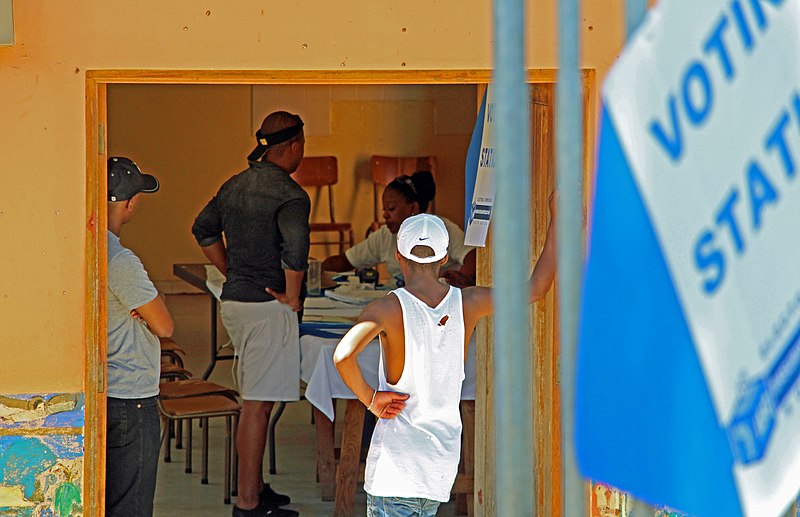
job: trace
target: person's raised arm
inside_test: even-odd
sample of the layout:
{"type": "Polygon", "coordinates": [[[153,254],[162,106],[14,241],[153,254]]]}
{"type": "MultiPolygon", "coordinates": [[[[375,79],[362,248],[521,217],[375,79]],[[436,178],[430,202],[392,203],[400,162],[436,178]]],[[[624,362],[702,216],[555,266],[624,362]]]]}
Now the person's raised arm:
{"type": "Polygon", "coordinates": [[[321,270],[326,271],[341,272],[353,270],[354,266],[350,262],[345,254],[330,256],[324,260],[321,265],[321,270]]]}
{"type": "Polygon", "coordinates": [[[281,251],[281,261],[285,276],[285,290],[282,294],[276,291],[268,286],[265,290],[280,302],[289,305],[295,313],[302,309],[302,304],[300,296],[303,277],[308,265],[308,258],[310,243],[309,228],[310,203],[307,197],[303,199],[296,199],[286,203],[278,210],[276,217],[283,243],[281,251]]]}
{"type": "Polygon", "coordinates": [[[225,276],[227,276],[227,257],[225,245],[222,235],[223,231],[221,217],[217,205],[217,198],[213,197],[207,204],[196,218],[194,222],[191,230],[198,244],[203,252],[212,264],[225,276]]]}
{"type": "Polygon", "coordinates": [[[379,233],[371,233],[366,239],[356,244],[341,254],[330,257],[324,260],[321,265],[322,271],[328,271],[341,272],[368,267],[374,267],[382,262],[381,251],[381,241],[379,233]]]}
{"type": "Polygon", "coordinates": [[[220,271],[223,276],[227,276],[227,255],[225,246],[223,240],[220,240],[208,246],[201,247],[201,249],[210,262],[220,271]]]}
{"type": "Polygon", "coordinates": [[[300,297],[301,288],[304,272],[288,269],[284,269],[286,287],[286,291],[282,293],[266,287],[266,291],[280,302],[289,305],[294,312],[299,312],[302,308],[300,297]]]}
{"type": "Polygon", "coordinates": [[[440,277],[444,278],[451,285],[459,288],[463,288],[476,285],[476,250],[472,248],[465,256],[462,266],[457,270],[452,269],[441,272],[440,277]]]}
{"type": "MultiPolygon", "coordinates": [[[[551,218],[543,250],[535,265],[529,281],[529,303],[533,303],[544,297],[552,284],[555,275],[556,267],[555,208],[555,192],[550,197],[549,202],[551,218]]],[[[476,321],[480,318],[491,314],[494,311],[492,289],[485,287],[470,287],[462,290],[465,306],[465,316],[468,310],[470,317],[474,317],[476,321]]]]}
{"type": "Polygon", "coordinates": [[[373,339],[384,330],[381,314],[385,309],[385,300],[376,300],[366,307],[359,318],[359,322],[347,332],[337,346],[334,355],[334,363],[341,377],[356,396],[367,408],[371,412],[380,418],[395,418],[403,409],[408,395],[394,392],[373,390],[365,380],[357,361],[357,357],[369,343],[373,339]]]}
{"type": "Polygon", "coordinates": [[[164,300],[163,296],[159,293],[153,300],[131,311],[146,322],[150,331],[157,336],[162,337],[168,337],[172,336],[174,329],[174,322],[164,300]]]}
{"type": "Polygon", "coordinates": [[[536,263],[529,282],[530,288],[529,302],[533,303],[544,297],[552,284],[555,275],[557,259],[556,254],[556,243],[555,230],[556,218],[555,205],[556,193],[550,195],[549,204],[551,217],[543,250],[536,263]]]}

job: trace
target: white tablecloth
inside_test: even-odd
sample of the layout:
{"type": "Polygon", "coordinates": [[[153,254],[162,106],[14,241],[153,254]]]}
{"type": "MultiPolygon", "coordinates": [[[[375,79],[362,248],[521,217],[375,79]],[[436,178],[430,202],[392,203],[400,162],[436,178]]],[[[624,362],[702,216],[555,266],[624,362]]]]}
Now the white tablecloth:
{"type": "MultiPolygon", "coordinates": [[[[307,384],[305,396],[308,401],[326,415],[330,420],[334,419],[333,399],[355,399],[356,397],[343,381],[334,365],[333,356],[338,340],[305,335],[300,338],[301,348],[301,377],[307,384]]],[[[378,340],[371,341],[358,357],[358,362],[367,383],[374,389],[378,384],[378,369],[380,350],[378,340]]],[[[469,346],[468,356],[465,365],[465,376],[461,396],[462,400],[475,400],[476,356],[475,338],[474,333],[469,346]]]]}
{"type": "MultiPolygon", "coordinates": [[[[301,355],[301,380],[307,384],[305,395],[306,399],[326,415],[330,420],[334,419],[333,399],[356,399],[354,395],[341,378],[333,362],[333,355],[339,340],[308,335],[304,335],[300,337],[301,355]]],[[[349,304],[323,297],[310,297],[305,300],[304,321],[316,321],[343,318],[356,319],[363,307],[349,304]]],[[[378,384],[378,369],[380,350],[379,343],[376,338],[358,355],[358,362],[365,379],[374,390],[378,384]]],[[[473,334],[469,346],[468,356],[465,365],[465,376],[461,396],[462,400],[475,400],[476,356],[475,334],[473,334]]],[[[207,284],[211,292],[218,300],[225,279],[215,266],[206,265],[207,284]]],[[[330,329],[328,332],[344,335],[345,331],[330,329]]]]}

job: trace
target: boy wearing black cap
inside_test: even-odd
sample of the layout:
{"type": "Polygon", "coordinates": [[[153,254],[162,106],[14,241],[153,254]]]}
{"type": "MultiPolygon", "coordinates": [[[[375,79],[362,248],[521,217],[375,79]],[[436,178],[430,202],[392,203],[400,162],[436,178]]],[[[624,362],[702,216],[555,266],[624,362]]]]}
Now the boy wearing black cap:
{"type": "MultiPolygon", "coordinates": [[[[434,516],[440,503],[448,501],[456,475],[460,456],[461,423],[459,405],[469,338],[480,318],[492,313],[492,291],[484,287],[469,287],[462,290],[438,281],[439,268],[447,261],[448,231],[442,220],[435,216],[425,213],[406,218],[398,231],[396,255],[406,281],[405,286],[369,304],[360,315],[359,321],[344,337],[336,348],[334,361],[341,376],[357,397],[379,420],[372,437],[365,475],[368,517],[434,516]],[[363,379],[356,357],[376,335],[380,335],[381,347],[378,388],[374,390],[363,379]]],[[[555,248],[552,220],[546,243],[530,279],[530,303],[544,297],[552,282],[555,272],[555,248]]]]}
{"type": "Polygon", "coordinates": [[[152,516],[160,442],[160,420],[156,404],[160,373],[160,345],[158,336],[172,336],[174,323],[163,299],[150,280],[141,262],[133,252],[121,245],[119,237],[123,225],[130,221],[136,213],[143,193],[153,193],[159,189],[159,182],[151,175],[142,173],[136,164],[127,158],[110,157],[107,166],[108,192],[108,320],[106,497],[106,516],[152,516]]]}
{"type": "Polygon", "coordinates": [[[204,254],[226,277],[221,296],[221,316],[238,356],[237,379],[243,402],[236,440],[238,456],[238,498],[233,510],[233,517],[257,516],[292,517],[298,512],[278,507],[290,503],[290,498],[273,491],[263,478],[263,460],[267,428],[274,402],[299,400],[300,360],[298,319],[294,313],[302,308],[301,295],[302,281],[308,260],[310,200],[308,194],[289,176],[297,169],[304,155],[303,123],[299,116],[280,111],[268,115],[256,135],[258,145],[249,157],[249,168],[225,182],[195,220],[192,231],[204,254]]]}

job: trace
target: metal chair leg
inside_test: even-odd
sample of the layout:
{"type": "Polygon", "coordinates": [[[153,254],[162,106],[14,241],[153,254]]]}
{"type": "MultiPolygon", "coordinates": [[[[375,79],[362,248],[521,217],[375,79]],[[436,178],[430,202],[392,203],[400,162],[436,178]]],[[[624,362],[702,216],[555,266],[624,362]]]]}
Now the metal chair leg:
{"type": "Polygon", "coordinates": [[[231,448],[233,457],[232,460],[232,496],[238,496],[238,453],[236,445],[236,439],[238,435],[238,415],[233,415],[233,423],[232,434],[233,440],[231,448]]]}
{"type": "Polygon", "coordinates": [[[285,409],[286,403],[282,401],[279,402],[271,419],[268,427],[269,443],[269,452],[270,466],[269,471],[271,475],[275,475],[277,473],[276,468],[275,436],[275,428],[279,420],[285,409]]]}
{"type": "Polygon", "coordinates": [[[231,416],[225,416],[226,423],[225,436],[225,457],[224,488],[224,504],[231,504],[231,429],[232,425],[231,420],[231,416]]]}
{"type": "Polygon", "coordinates": [[[163,439],[166,444],[164,454],[164,463],[171,463],[171,437],[172,419],[166,419],[163,433],[164,437],[163,439]]]}
{"type": "Polygon", "coordinates": [[[205,417],[201,419],[201,421],[203,427],[202,438],[202,471],[201,484],[205,485],[209,484],[208,477],[208,419],[209,418],[205,417]]]}
{"type": "MultiPolygon", "coordinates": [[[[161,418],[160,443],[160,447],[164,447],[165,441],[168,440],[169,434],[169,430],[170,420],[164,417],[161,418]]],[[[168,454],[169,453],[165,452],[165,462],[169,461],[168,460],[168,454]]]]}
{"type": "MultiPolygon", "coordinates": [[[[191,473],[192,471],[193,439],[192,438],[192,419],[187,419],[186,422],[187,431],[186,437],[185,460],[185,473],[191,473]]],[[[181,421],[179,421],[179,425],[183,425],[181,421]]]]}
{"type": "Polygon", "coordinates": [[[175,422],[175,435],[174,433],[175,441],[175,449],[183,449],[183,442],[182,438],[183,432],[183,422],[179,420],[175,422]]]}

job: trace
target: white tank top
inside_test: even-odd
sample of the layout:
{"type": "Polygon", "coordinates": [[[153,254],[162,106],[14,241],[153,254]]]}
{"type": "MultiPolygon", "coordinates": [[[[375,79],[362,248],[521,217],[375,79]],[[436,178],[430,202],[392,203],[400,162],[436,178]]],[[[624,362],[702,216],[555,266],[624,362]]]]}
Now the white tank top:
{"type": "Polygon", "coordinates": [[[373,434],[366,467],[365,491],[375,496],[419,497],[445,502],[449,500],[459,463],[462,427],[459,409],[462,382],[464,378],[464,323],[461,290],[452,287],[437,307],[431,308],[403,288],[393,291],[401,303],[405,340],[405,362],[403,372],[397,384],[389,384],[386,379],[384,358],[382,353],[379,365],[379,389],[410,394],[404,409],[395,419],[380,419],[373,434]]]}

